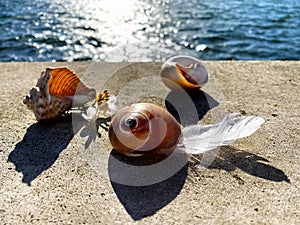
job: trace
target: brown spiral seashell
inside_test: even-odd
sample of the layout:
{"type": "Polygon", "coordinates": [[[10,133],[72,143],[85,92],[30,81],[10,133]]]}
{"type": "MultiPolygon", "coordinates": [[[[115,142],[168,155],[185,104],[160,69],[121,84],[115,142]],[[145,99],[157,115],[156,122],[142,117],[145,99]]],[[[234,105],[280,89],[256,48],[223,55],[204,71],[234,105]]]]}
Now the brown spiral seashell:
{"type": "Polygon", "coordinates": [[[175,148],[181,137],[181,127],[170,113],[164,109],[156,105],[148,103],[138,103],[120,110],[114,115],[109,128],[109,138],[113,148],[118,152],[130,156],[142,156],[148,154],[158,154],[169,155],[175,148]]]}
{"type": "Polygon", "coordinates": [[[33,110],[35,116],[38,121],[50,121],[55,119],[59,117],[73,106],[78,106],[82,105],[91,100],[96,98],[96,93],[95,89],[89,87],[84,84],[83,83],[76,74],[69,69],[65,67],[59,68],[46,68],[46,70],[42,72],[40,77],[37,82],[36,86],[31,89],[29,95],[23,98],[23,103],[27,105],[28,109],[33,110]]]}
{"type": "Polygon", "coordinates": [[[232,144],[238,139],[248,137],[258,130],[264,122],[263,118],[256,116],[239,116],[239,113],[232,113],[225,116],[222,121],[216,124],[204,125],[195,124],[181,128],[179,124],[171,114],[166,110],[153,104],[147,103],[138,103],[122,109],[116,113],[111,122],[109,129],[109,139],[114,149],[119,153],[129,156],[136,156],[135,161],[141,161],[141,159],[150,159],[155,163],[164,159],[172,153],[188,155],[205,153],[218,147],[232,144]]]}
{"type": "Polygon", "coordinates": [[[176,89],[180,88],[187,89],[198,89],[202,87],[207,83],[209,75],[205,67],[199,59],[190,56],[181,55],[175,56],[167,60],[162,66],[160,73],[162,80],[165,85],[171,89],[176,89]]]}

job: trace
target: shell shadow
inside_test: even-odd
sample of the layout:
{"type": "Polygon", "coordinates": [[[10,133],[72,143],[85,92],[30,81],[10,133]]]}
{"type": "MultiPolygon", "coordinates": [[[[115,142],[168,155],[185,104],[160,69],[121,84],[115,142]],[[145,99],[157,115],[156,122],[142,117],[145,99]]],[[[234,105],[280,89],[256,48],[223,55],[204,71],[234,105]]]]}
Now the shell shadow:
{"type": "Polygon", "coordinates": [[[60,119],[54,122],[48,123],[38,122],[28,127],[26,133],[21,141],[17,143],[13,151],[8,155],[8,161],[14,164],[17,172],[21,172],[23,175],[22,182],[26,183],[27,185],[31,186],[31,182],[43,172],[51,167],[57,159],[62,151],[67,148],[68,145],[74,136],[74,132],[72,124],[72,119],[70,115],[60,118],[60,119]]]}
{"type": "MultiPolygon", "coordinates": [[[[210,169],[221,169],[230,172],[239,169],[253,176],[272,181],[277,182],[282,182],[284,181],[290,183],[288,176],[281,170],[270,165],[269,166],[269,161],[265,158],[249,152],[237,149],[232,147],[226,146],[227,147],[222,147],[218,154],[214,160],[207,168],[210,169]]],[[[198,155],[194,161],[190,163],[191,168],[195,168],[196,164],[201,164],[201,155],[198,155]]],[[[239,180],[242,178],[238,178],[239,180]]]]}
{"type": "MultiPolygon", "coordinates": [[[[111,184],[119,200],[133,220],[140,220],[146,217],[154,215],[156,212],[164,207],[177,197],[181,190],[184,184],[188,174],[188,165],[187,163],[176,173],[172,176],[158,183],[153,184],[149,185],[139,186],[134,186],[122,184],[116,182],[112,180],[113,173],[118,173],[118,167],[113,165],[111,158],[113,157],[114,149],[110,156],[108,166],[108,172],[111,184]]],[[[161,171],[157,171],[158,173],[161,171]]],[[[126,177],[122,179],[126,179],[126,177]]]]}
{"type": "Polygon", "coordinates": [[[219,105],[218,101],[217,101],[212,97],[208,94],[201,90],[186,91],[183,89],[178,90],[172,90],[167,96],[165,100],[165,104],[167,109],[175,118],[178,122],[185,126],[193,124],[197,124],[205,115],[209,110],[219,105]]]}

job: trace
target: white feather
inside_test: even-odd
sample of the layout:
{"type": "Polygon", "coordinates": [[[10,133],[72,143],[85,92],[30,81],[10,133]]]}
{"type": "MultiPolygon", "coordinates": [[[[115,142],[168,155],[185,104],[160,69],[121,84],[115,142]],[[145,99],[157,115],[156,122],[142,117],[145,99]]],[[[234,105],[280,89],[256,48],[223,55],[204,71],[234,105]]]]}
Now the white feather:
{"type": "Polygon", "coordinates": [[[231,145],[235,140],[249,136],[259,129],[262,124],[264,123],[264,119],[260,117],[250,116],[246,116],[236,117],[240,114],[236,113],[233,113],[226,116],[220,123],[213,125],[208,125],[204,126],[198,125],[194,125],[183,128],[183,142],[178,146],[182,150],[184,146],[184,151],[189,154],[196,154],[203,153],[210,150],[217,148],[218,146],[231,145]]]}

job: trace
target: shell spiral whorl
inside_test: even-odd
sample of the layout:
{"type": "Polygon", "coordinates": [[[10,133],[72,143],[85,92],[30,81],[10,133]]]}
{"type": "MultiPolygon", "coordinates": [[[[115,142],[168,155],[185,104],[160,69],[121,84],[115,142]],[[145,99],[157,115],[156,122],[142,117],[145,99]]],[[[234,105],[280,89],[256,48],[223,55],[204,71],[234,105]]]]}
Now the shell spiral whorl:
{"type": "Polygon", "coordinates": [[[109,128],[109,138],[113,148],[118,152],[130,156],[140,156],[150,153],[168,155],[174,150],[181,137],[181,128],[180,126],[172,115],[164,109],[156,105],[148,103],[138,103],[120,110],[114,115],[109,128]]]}

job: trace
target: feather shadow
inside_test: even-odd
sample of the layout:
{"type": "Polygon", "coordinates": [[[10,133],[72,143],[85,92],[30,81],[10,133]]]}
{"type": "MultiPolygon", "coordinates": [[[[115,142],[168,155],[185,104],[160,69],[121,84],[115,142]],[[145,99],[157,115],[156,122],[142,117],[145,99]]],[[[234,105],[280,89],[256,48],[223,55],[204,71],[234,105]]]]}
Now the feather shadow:
{"type": "MultiPolygon", "coordinates": [[[[237,149],[232,147],[227,146],[225,147],[221,147],[221,149],[216,157],[212,162],[207,168],[210,169],[221,169],[230,172],[239,169],[253,176],[272,181],[277,182],[282,182],[284,181],[290,183],[288,176],[281,170],[269,164],[269,160],[265,158],[249,152],[237,149]]],[[[198,155],[194,161],[190,162],[190,166],[196,169],[197,164],[201,164],[201,155],[198,155]]]]}

